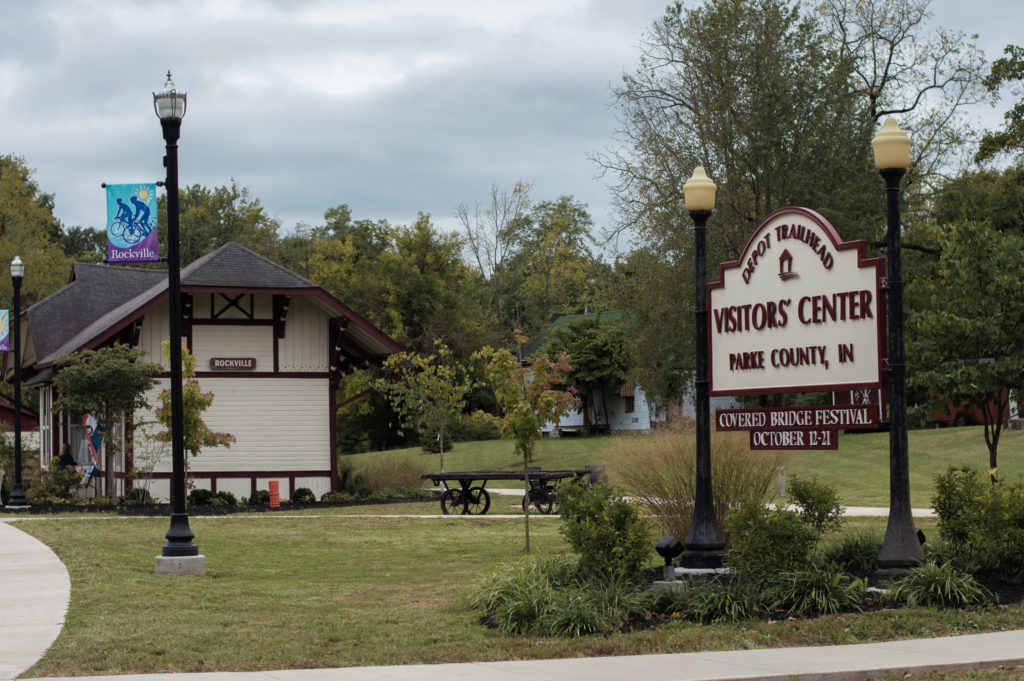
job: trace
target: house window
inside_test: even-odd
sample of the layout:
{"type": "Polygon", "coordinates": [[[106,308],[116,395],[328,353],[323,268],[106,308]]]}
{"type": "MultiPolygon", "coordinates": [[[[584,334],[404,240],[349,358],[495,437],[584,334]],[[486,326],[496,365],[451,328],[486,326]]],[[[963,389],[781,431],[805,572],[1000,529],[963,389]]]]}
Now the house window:
{"type": "Polygon", "coordinates": [[[624,397],[625,407],[625,413],[633,413],[635,410],[635,395],[629,395],[624,397]]]}

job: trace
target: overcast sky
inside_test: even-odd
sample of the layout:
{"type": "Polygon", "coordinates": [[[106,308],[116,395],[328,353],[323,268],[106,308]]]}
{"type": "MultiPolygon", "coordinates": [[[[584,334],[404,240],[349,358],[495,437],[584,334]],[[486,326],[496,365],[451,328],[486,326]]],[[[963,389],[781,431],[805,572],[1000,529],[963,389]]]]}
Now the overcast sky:
{"type": "MultiPolygon", "coordinates": [[[[534,183],[536,200],[568,194],[589,205],[598,227],[613,221],[610,192],[587,155],[610,145],[617,124],[608,89],[637,64],[639,36],[665,8],[666,0],[278,0],[189,0],[163,3],[122,0],[0,0],[0,153],[23,155],[42,190],[55,195],[57,217],[66,225],[104,226],[105,199],[99,183],[162,180],[163,141],[150,94],[162,88],[168,68],[189,100],[179,148],[181,185],[223,186],[233,179],[253,193],[287,232],[299,223],[320,224],[325,209],[347,202],[356,218],[384,218],[403,225],[425,211],[441,226],[454,228],[456,206],[486,201],[492,184],[507,188],[520,180],[534,183]]],[[[1016,0],[934,0],[934,24],[978,34],[990,61],[1010,42],[1020,43],[1024,4],[1016,0]]],[[[990,126],[998,124],[1002,110],[979,112],[990,126]]]]}

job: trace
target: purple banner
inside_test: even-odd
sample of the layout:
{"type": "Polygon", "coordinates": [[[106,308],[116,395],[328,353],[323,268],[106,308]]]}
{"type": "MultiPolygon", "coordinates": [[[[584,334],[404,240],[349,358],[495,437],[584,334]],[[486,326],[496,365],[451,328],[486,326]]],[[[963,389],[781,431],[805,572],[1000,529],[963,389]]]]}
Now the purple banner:
{"type": "Polygon", "coordinates": [[[154,183],[106,185],[107,222],[108,240],[108,260],[111,264],[126,263],[155,262],[159,260],[158,252],[159,248],[158,240],[156,210],[156,188],[154,183]]]}
{"type": "Polygon", "coordinates": [[[10,310],[0,310],[0,352],[10,352],[10,310]]]}

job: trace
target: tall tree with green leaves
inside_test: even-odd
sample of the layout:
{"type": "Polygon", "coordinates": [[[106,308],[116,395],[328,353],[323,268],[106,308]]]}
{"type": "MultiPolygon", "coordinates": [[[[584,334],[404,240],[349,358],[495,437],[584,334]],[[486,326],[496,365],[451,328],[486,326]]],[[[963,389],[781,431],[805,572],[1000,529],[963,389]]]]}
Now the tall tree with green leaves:
{"type": "MultiPolygon", "coordinates": [[[[211,188],[200,185],[193,185],[179,190],[180,221],[181,241],[180,245],[181,265],[184,266],[230,241],[237,242],[259,254],[270,257],[274,254],[278,238],[279,222],[267,214],[259,199],[252,196],[247,188],[238,186],[233,180],[230,185],[211,188]]],[[[161,195],[158,200],[158,227],[161,244],[166,244],[166,195],[161,195]]]]}
{"type": "MultiPolygon", "coordinates": [[[[26,267],[21,293],[22,304],[25,309],[66,284],[71,261],[59,242],[63,234],[60,222],[53,214],[54,197],[40,189],[33,178],[33,172],[20,157],[0,154],[0,265],[4,271],[16,255],[20,256],[26,267]]],[[[0,276],[0,307],[8,308],[13,290],[10,276],[0,276]]]]}
{"type": "MultiPolygon", "coordinates": [[[[980,141],[978,150],[975,156],[975,161],[982,162],[1006,153],[1019,155],[1024,148],[1024,98],[1012,105],[1010,110],[1004,113],[1004,126],[1002,130],[987,131],[980,141]]],[[[1024,81],[1024,47],[1013,45],[1007,45],[1004,50],[1005,56],[994,61],[983,85],[996,96],[1004,85],[1024,81]]]]}
{"type": "Polygon", "coordinates": [[[693,336],[692,296],[681,292],[677,285],[693,279],[692,223],[683,206],[681,187],[697,165],[704,166],[719,187],[715,213],[708,226],[708,264],[713,274],[715,264],[736,258],[756,224],[773,211],[788,204],[809,206],[823,213],[846,239],[877,236],[875,214],[878,179],[870,158],[871,121],[864,116],[862,101],[849,86],[853,73],[853,59],[828,48],[829,37],[817,18],[801,15],[801,6],[786,0],[711,0],[691,9],[674,2],[641,39],[642,57],[635,71],[626,75],[613,94],[622,121],[618,146],[596,159],[615,182],[621,226],[632,229],[637,247],[646,254],[631,259],[630,268],[644,280],[651,299],[643,302],[648,312],[637,317],[637,334],[655,340],[638,350],[637,365],[648,369],[640,378],[647,393],[670,397],[659,391],[693,369],[692,351],[684,339],[693,336]]]}
{"type": "MultiPolygon", "coordinates": [[[[485,375],[492,385],[502,410],[502,436],[513,440],[516,453],[522,456],[525,500],[525,551],[530,552],[529,517],[529,462],[533,459],[536,440],[544,423],[555,423],[575,405],[576,399],[572,389],[564,390],[559,387],[566,384],[566,376],[570,369],[570,357],[563,352],[553,358],[546,354],[539,355],[527,365],[520,362],[517,356],[506,349],[494,350],[487,346],[474,355],[485,364],[485,375]]],[[[520,348],[528,340],[516,330],[516,340],[520,348]]]]}
{"type": "Polygon", "coordinates": [[[434,353],[427,355],[412,353],[396,353],[386,359],[381,375],[373,381],[374,388],[387,396],[404,427],[413,430],[422,435],[438,433],[440,452],[440,471],[444,473],[444,452],[452,446],[446,442],[446,434],[451,425],[459,419],[466,404],[466,396],[473,385],[465,368],[453,359],[450,351],[443,343],[437,342],[434,353]]]}
{"type": "Polygon", "coordinates": [[[597,314],[579,319],[568,326],[556,329],[552,333],[553,339],[547,344],[547,352],[551,355],[566,354],[572,358],[572,366],[566,377],[567,383],[575,388],[579,401],[579,409],[583,411],[585,423],[598,423],[609,424],[609,404],[612,393],[620,388],[626,380],[631,366],[626,322],[620,313],[610,314],[597,314]],[[600,417],[595,412],[595,401],[600,403],[602,413],[600,417]]]}
{"type": "Polygon", "coordinates": [[[1024,389],[1024,277],[1024,237],[1016,233],[996,231],[986,224],[963,222],[937,229],[936,241],[941,253],[931,273],[914,277],[908,288],[908,297],[915,302],[908,316],[908,364],[914,368],[909,384],[930,393],[935,404],[974,405],[984,414],[984,435],[989,454],[989,469],[997,469],[998,448],[1004,413],[1008,405],[1008,391],[1024,389]]]}
{"type": "MultiPolygon", "coordinates": [[[[65,411],[74,419],[88,413],[107,429],[132,417],[137,410],[150,408],[144,394],[156,384],[155,375],[163,369],[159,364],[140,361],[145,354],[143,350],[123,344],[114,345],[63,356],[56,361],[54,383],[58,396],[53,405],[56,410],[65,411]]],[[[114,477],[113,462],[118,445],[116,439],[107,437],[105,467],[108,489],[112,488],[114,477]]]]}

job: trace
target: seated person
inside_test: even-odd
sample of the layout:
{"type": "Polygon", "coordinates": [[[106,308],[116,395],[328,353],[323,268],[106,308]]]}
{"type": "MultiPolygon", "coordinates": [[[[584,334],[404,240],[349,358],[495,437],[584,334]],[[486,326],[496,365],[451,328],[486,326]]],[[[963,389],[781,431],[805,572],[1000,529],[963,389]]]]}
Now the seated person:
{"type": "Polygon", "coordinates": [[[75,459],[71,456],[69,445],[65,443],[62,447],[57,463],[59,469],[63,469],[68,468],[73,470],[75,466],[75,459]]]}

